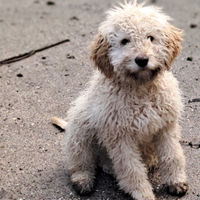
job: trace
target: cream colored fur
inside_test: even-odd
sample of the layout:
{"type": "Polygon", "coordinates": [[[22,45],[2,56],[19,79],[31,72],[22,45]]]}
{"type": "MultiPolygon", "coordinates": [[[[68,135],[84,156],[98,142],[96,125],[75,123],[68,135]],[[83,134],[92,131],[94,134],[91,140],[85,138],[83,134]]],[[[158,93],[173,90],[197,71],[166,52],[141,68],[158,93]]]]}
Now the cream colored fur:
{"type": "Polygon", "coordinates": [[[179,142],[180,134],[179,121],[183,107],[178,82],[169,70],[172,62],[179,53],[181,48],[181,31],[169,24],[170,18],[164,14],[159,8],[151,6],[145,7],[136,3],[126,3],[109,11],[106,21],[100,25],[98,33],[91,46],[92,50],[91,58],[94,62],[96,70],[91,80],[90,85],[78,98],[68,112],[67,123],[59,118],[53,118],[53,122],[66,130],[66,158],[67,170],[71,178],[72,183],[80,194],[91,192],[93,185],[95,174],[95,170],[97,162],[102,166],[104,170],[115,175],[121,188],[132,196],[135,200],[154,200],[155,197],[152,191],[152,187],[147,176],[147,169],[158,162],[159,169],[164,182],[168,185],[168,192],[174,195],[181,196],[185,194],[188,188],[186,181],[185,166],[185,158],[179,142]],[[142,62],[148,57],[147,65],[141,66],[136,63],[136,57],[142,62]],[[108,161],[109,165],[104,164],[104,159],[108,161]]]}

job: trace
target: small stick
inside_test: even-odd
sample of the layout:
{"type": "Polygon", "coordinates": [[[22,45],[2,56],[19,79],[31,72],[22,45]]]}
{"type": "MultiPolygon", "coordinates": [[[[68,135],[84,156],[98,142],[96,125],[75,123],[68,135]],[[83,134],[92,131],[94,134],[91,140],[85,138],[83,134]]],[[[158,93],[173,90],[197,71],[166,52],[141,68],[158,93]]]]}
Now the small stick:
{"type": "Polygon", "coordinates": [[[31,51],[27,53],[21,54],[17,56],[12,57],[4,60],[0,61],[0,66],[3,65],[8,64],[22,60],[27,58],[35,54],[36,53],[40,52],[45,50],[59,45],[70,41],[69,39],[65,39],[67,40],[63,40],[54,44],[50,45],[34,50],[31,51]]]}

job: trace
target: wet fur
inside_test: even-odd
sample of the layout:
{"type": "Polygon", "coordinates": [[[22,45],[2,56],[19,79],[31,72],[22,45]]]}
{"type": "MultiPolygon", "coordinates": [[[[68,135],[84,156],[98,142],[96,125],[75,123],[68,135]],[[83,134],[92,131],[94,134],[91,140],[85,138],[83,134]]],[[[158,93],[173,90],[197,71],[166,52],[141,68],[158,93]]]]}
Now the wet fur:
{"type": "Polygon", "coordinates": [[[177,81],[169,70],[173,61],[179,53],[181,49],[182,32],[169,23],[170,18],[164,14],[159,8],[151,6],[145,7],[136,3],[125,3],[125,4],[110,10],[107,19],[100,25],[98,34],[94,39],[91,45],[92,50],[91,59],[94,63],[96,70],[91,80],[90,85],[76,100],[68,112],[67,124],[58,118],[54,118],[52,122],[66,129],[66,166],[72,182],[78,192],[82,194],[92,192],[96,166],[98,162],[106,172],[114,174],[116,177],[121,188],[135,199],[140,200],[155,200],[152,188],[147,176],[147,169],[157,164],[163,180],[169,187],[168,191],[174,195],[182,196],[186,193],[188,188],[185,171],[185,158],[179,142],[180,136],[179,120],[183,109],[180,92],[177,81]],[[146,55],[149,59],[147,66],[141,69],[135,62],[135,58],[140,55],[146,55]],[[123,46],[121,41],[125,38],[130,42],[123,46]],[[153,36],[154,40],[150,41],[148,36],[153,36]]]}

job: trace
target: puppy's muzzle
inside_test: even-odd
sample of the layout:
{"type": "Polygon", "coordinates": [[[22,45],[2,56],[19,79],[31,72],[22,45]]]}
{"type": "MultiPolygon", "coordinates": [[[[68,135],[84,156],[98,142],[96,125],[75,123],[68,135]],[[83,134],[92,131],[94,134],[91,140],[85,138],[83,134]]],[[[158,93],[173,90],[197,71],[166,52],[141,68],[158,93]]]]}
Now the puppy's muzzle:
{"type": "Polygon", "coordinates": [[[144,67],[147,66],[149,60],[148,56],[144,55],[140,55],[136,57],[135,60],[136,64],[140,67],[144,67]]]}

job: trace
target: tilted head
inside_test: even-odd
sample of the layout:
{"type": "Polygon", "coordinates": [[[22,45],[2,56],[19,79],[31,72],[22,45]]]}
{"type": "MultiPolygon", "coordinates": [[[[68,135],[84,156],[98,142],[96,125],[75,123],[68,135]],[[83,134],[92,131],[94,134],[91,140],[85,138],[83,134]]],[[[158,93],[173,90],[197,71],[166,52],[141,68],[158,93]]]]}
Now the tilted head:
{"type": "Polygon", "coordinates": [[[99,31],[92,44],[92,53],[91,58],[94,62],[96,67],[108,78],[118,77],[136,80],[143,83],[144,82],[151,81],[160,71],[169,70],[172,63],[181,50],[182,32],[169,23],[170,18],[163,13],[162,13],[161,9],[153,6],[144,7],[143,4],[139,4],[135,3],[126,3],[109,11],[106,21],[101,24],[99,28],[99,31]]]}

